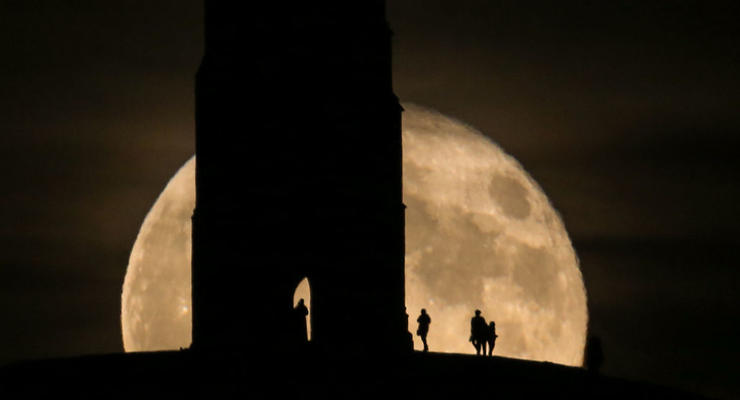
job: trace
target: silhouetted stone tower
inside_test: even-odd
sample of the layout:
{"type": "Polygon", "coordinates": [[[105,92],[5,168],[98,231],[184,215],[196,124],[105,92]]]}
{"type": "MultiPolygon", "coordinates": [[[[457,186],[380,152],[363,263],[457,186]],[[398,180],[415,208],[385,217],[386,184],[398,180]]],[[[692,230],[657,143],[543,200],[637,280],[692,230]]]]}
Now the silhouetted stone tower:
{"type": "Polygon", "coordinates": [[[313,345],[322,350],[366,354],[408,350],[407,323],[404,307],[404,207],[402,203],[401,108],[392,90],[390,31],[385,20],[385,0],[343,0],[259,2],[222,2],[205,0],[205,53],[197,77],[196,102],[196,178],[197,198],[193,221],[193,349],[256,352],[265,355],[285,350],[290,340],[289,316],[294,290],[302,278],[308,277],[310,284],[313,345]]]}

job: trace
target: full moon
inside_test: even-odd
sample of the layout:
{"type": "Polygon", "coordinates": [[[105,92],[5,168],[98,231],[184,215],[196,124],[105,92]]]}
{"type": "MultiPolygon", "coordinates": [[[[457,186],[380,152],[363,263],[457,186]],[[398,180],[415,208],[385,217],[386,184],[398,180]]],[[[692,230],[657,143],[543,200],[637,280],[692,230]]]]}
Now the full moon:
{"type": "MultiPolygon", "coordinates": [[[[403,192],[406,209],[406,303],[410,332],[416,332],[416,318],[424,307],[432,320],[427,340],[431,351],[474,354],[474,347],[468,342],[471,317],[478,308],[487,321],[495,321],[498,335],[494,355],[578,366],[582,363],[588,320],[585,289],[576,255],[561,219],[537,184],[514,158],[473,128],[451,118],[418,106],[405,104],[403,116],[403,192]]],[[[132,250],[123,287],[121,317],[125,351],[148,351],[189,347],[191,340],[191,217],[195,202],[195,160],[193,156],[171,179],[144,220],[132,250]]],[[[302,296],[310,304],[309,282],[303,282],[295,294],[295,302],[302,296]]],[[[422,349],[420,338],[415,335],[415,349],[422,349]]]]}

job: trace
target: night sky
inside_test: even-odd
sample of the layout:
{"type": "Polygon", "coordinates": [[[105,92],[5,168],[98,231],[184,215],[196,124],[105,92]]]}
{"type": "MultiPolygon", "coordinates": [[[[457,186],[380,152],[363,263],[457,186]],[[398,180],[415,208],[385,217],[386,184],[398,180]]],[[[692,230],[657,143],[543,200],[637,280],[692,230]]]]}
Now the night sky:
{"type": "MultiPolygon", "coordinates": [[[[612,1],[388,0],[388,20],[394,32],[394,87],[400,100],[430,107],[478,128],[521,162],[559,210],[579,256],[589,298],[590,331],[603,339],[606,374],[660,383],[710,395],[740,398],[736,361],[740,356],[740,310],[738,246],[740,230],[739,144],[740,140],[740,7],[729,1],[612,1]]],[[[120,293],[129,253],[145,214],[174,172],[194,153],[194,76],[203,50],[201,0],[95,1],[8,1],[0,1],[0,302],[0,365],[20,359],[121,352],[120,293]]]]}

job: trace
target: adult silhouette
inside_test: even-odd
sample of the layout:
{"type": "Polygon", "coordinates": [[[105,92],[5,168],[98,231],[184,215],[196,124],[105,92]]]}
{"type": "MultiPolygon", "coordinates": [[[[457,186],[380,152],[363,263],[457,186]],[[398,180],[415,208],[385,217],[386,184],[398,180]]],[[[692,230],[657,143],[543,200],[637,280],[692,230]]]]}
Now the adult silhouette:
{"type": "Polygon", "coordinates": [[[488,356],[492,356],[493,351],[495,344],[496,339],[498,336],[496,333],[495,322],[491,320],[488,327],[487,338],[486,338],[488,346],[488,356]]]}
{"type": "Polygon", "coordinates": [[[427,339],[427,335],[429,330],[429,326],[431,322],[431,318],[427,313],[425,309],[421,309],[421,314],[417,319],[418,325],[417,334],[421,339],[423,343],[424,347],[423,351],[426,352],[428,351],[427,339]]]}
{"type": "Polygon", "coordinates": [[[296,305],[293,310],[294,318],[295,322],[296,332],[299,343],[305,343],[308,341],[307,330],[306,317],[309,313],[308,309],[305,304],[303,298],[301,298],[296,305]]]}
{"type": "Polygon", "coordinates": [[[481,315],[481,310],[475,310],[475,316],[471,320],[471,333],[469,341],[472,343],[476,350],[476,355],[481,355],[481,349],[484,356],[486,353],[486,341],[488,334],[488,327],[485,320],[481,315]]]}

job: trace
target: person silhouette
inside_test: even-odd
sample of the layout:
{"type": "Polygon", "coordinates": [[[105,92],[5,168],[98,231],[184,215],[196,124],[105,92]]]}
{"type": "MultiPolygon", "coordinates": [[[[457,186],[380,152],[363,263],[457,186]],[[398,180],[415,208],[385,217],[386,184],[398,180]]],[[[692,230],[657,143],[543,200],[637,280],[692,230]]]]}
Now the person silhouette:
{"type": "Polygon", "coordinates": [[[589,372],[594,375],[598,375],[600,369],[604,361],[604,354],[600,337],[592,335],[588,337],[585,348],[584,365],[589,372]]]}
{"type": "Polygon", "coordinates": [[[421,309],[421,314],[417,319],[418,325],[417,334],[421,339],[423,343],[424,347],[423,351],[426,352],[428,351],[427,339],[427,335],[429,330],[429,326],[431,322],[431,318],[427,313],[425,309],[421,309]]]}
{"type": "Polygon", "coordinates": [[[498,336],[496,333],[495,323],[496,322],[492,321],[489,323],[488,330],[486,339],[488,346],[488,356],[492,356],[493,351],[495,344],[496,339],[498,336]]]}
{"type": "Polygon", "coordinates": [[[300,298],[297,304],[293,310],[297,336],[299,343],[304,343],[308,342],[306,317],[309,313],[308,309],[305,304],[303,298],[300,298]]]}
{"type": "Polygon", "coordinates": [[[486,340],[488,329],[485,319],[481,315],[481,310],[475,310],[475,316],[471,320],[471,334],[469,340],[472,343],[476,350],[476,355],[481,355],[481,349],[484,356],[486,352],[486,340]]]}

